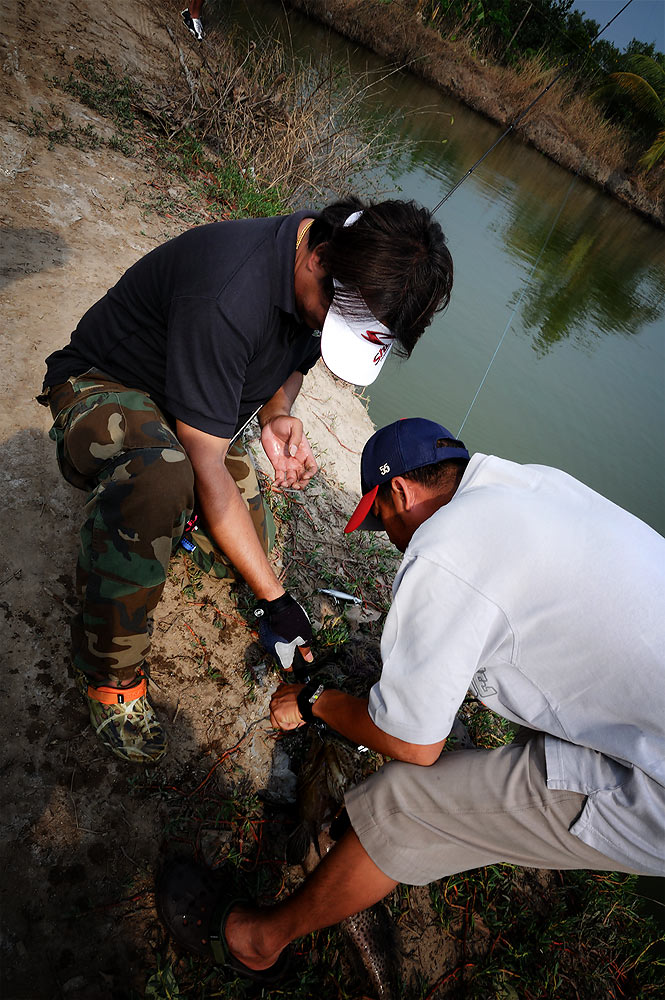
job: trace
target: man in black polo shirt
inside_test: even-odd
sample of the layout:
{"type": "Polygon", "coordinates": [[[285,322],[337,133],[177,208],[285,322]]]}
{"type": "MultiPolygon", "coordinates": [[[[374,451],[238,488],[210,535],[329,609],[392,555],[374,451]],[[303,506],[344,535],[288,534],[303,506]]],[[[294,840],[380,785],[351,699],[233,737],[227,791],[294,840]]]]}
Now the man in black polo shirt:
{"type": "Polygon", "coordinates": [[[309,659],[311,629],[305,612],[278,581],[269,563],[262,517],[249,509],[236,483],[248,477],[248,457],[232,438],[257,411],[263,446],[274,467],[276,484],[301,489],[317,469],[300,421],[289,414],[305,375],[321,354],[333,373],[355,384],[370,384],[393,345],[407,357],[436,310],[447,304],[452,284],[452,263],[441,229],[426,210],[398,200],[366,206],[351,198],[316,213],[302,211],[286,217],[223,222],[192,229],[141,258],[82,318],[68,346],[48,357],[43,402],[51,406],[60,469],[69,482],[90,492],[76,572],[81,611],[72,622],[73,660],[78,684],[88,702],[92,724],[106,745],[122,759],[154,763],[164,754],[167,742],[148,699],[143,665],[149,649],[148,620],[162,593],[172,548],[179,542],[196,500],[211,538],[256,594],[260,638],[288,670],[297,644],[309,659]]]}

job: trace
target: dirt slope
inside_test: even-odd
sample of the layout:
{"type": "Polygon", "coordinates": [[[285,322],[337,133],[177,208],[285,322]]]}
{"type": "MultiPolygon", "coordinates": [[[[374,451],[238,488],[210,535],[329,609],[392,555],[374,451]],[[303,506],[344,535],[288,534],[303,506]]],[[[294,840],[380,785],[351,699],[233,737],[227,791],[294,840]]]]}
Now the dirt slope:
{"type": "MultiPolygon", "coordinates": [[[[170,738],[170,753],[154,778],[115,763],[92,735],[68,669],[68,623],[79,519],[84,498],[60,480],[48,434],[48,413],[33,400],[41,385],[46,355],[65,344],[79,317],[136,259],[178,230],[153,215],[146,219],[141,208],[154,177],[149,162],[102,147],[93,150],[49,143],[48,136],[29,136],[35,114],[66,115],[71,130],[92,126],[104,136],[108,123],[52,86],[51,76],[66,76],[75,57],[105,56],[119,69],[171,91],[185,90],[179,46],[195,66],[199,54],[180,21],[177,5],[145,0],[63,0],[50,4],[2,0],[0,48],[4,96],[0,128],[0,188],[2,195],[0,374],[1,469],[0,644],[3,665],[1,814],[2,818],[0,940],[1,994],[7,1000],[65,997],[75,1000],[125,997],[133,987],[142,996],[146,976],[164,942],[154,909],[152,891],[154,872],[170,844],[173,817],[159,788],[195,788],[215,768],[208,787],[227,795],[242,782],[246,791],[269,786],[274,765],[274,737],[266,721],[268,699],[278,679],[266,667],[226,583],[193,580],[184,561],[176,561],[155,621],[153,668],[155,700],[170,738]],[[224,751],[240,743],[229,765],[219,766],[224,751]]],[[[357,490],[357,457],[372,428],[362,404],[319,370],[309,378],[298,408],[325,463],[327,478],[357,490]]],[[[199,847],[213,861],[225,837],[213,823],[199,847]]],[[[341,520],[354,499],[336,491],[336,519],[341,520]]],[[[314,578],[303,576],[303,597],[312,592],[314,578]]]]}

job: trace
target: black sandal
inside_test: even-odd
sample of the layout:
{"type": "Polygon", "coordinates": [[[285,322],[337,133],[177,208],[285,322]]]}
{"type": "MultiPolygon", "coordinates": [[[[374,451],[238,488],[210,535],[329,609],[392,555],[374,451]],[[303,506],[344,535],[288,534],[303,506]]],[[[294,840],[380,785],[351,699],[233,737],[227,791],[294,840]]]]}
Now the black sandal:
{"type": "Polygon", "coordinates": [[[175,942],[185,949],[212,960],[218,965],[229,969],[246,978],[265,985],[274,985],[281,981],[289,965],[289,953],[286,949],[269,969],[254,971],[230,953],[225,936],[225,928],[228,915],[235,906],[249,904],[247,899],[224,897],[220,876],[204,867],[187,860],[179,860],[167,864],[160,874],[156,890],[157,907],[161,918],[175,942]]]}

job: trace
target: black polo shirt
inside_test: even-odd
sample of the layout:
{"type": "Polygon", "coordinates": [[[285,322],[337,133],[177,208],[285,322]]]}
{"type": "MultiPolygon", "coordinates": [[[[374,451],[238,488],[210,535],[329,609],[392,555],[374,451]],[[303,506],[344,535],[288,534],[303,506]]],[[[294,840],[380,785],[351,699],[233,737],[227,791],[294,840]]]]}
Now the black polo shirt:
{"type": "Polygon", "coordinates": [[[150,395],[167,416],[219,437],[231,437],[257,407],[268,401],[294,371],[307,372],[320,356],[320,338],[302,323],[296,311],[294,284],[295,241],[300,220],[317,213],[302,211],[285,217],[221,222],[194,228],[157,248],[138,261],[81,319],[67,347],[47,357],[46,385],[55,385],[94,367],[131,388],[139,388],[150,395]]]}

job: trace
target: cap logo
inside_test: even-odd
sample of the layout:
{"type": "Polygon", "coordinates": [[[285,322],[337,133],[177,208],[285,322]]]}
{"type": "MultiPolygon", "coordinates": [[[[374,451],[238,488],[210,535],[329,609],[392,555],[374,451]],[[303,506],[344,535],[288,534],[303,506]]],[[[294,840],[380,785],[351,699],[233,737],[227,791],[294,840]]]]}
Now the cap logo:
{"type": "Polygon", "coordinates": [[[362,334],[363,339],[375,344],[379,345],[383,345],[382,335],[378,332],[370,330],[366,330],[364,334],[362,334]]]}
{"type": "Polygon", "coordinates": [[[385,463],[379,467],[379,472],[380,470],[381,475],[386,475],[390,472],[390,468],[389,464],[385,463]]]}

